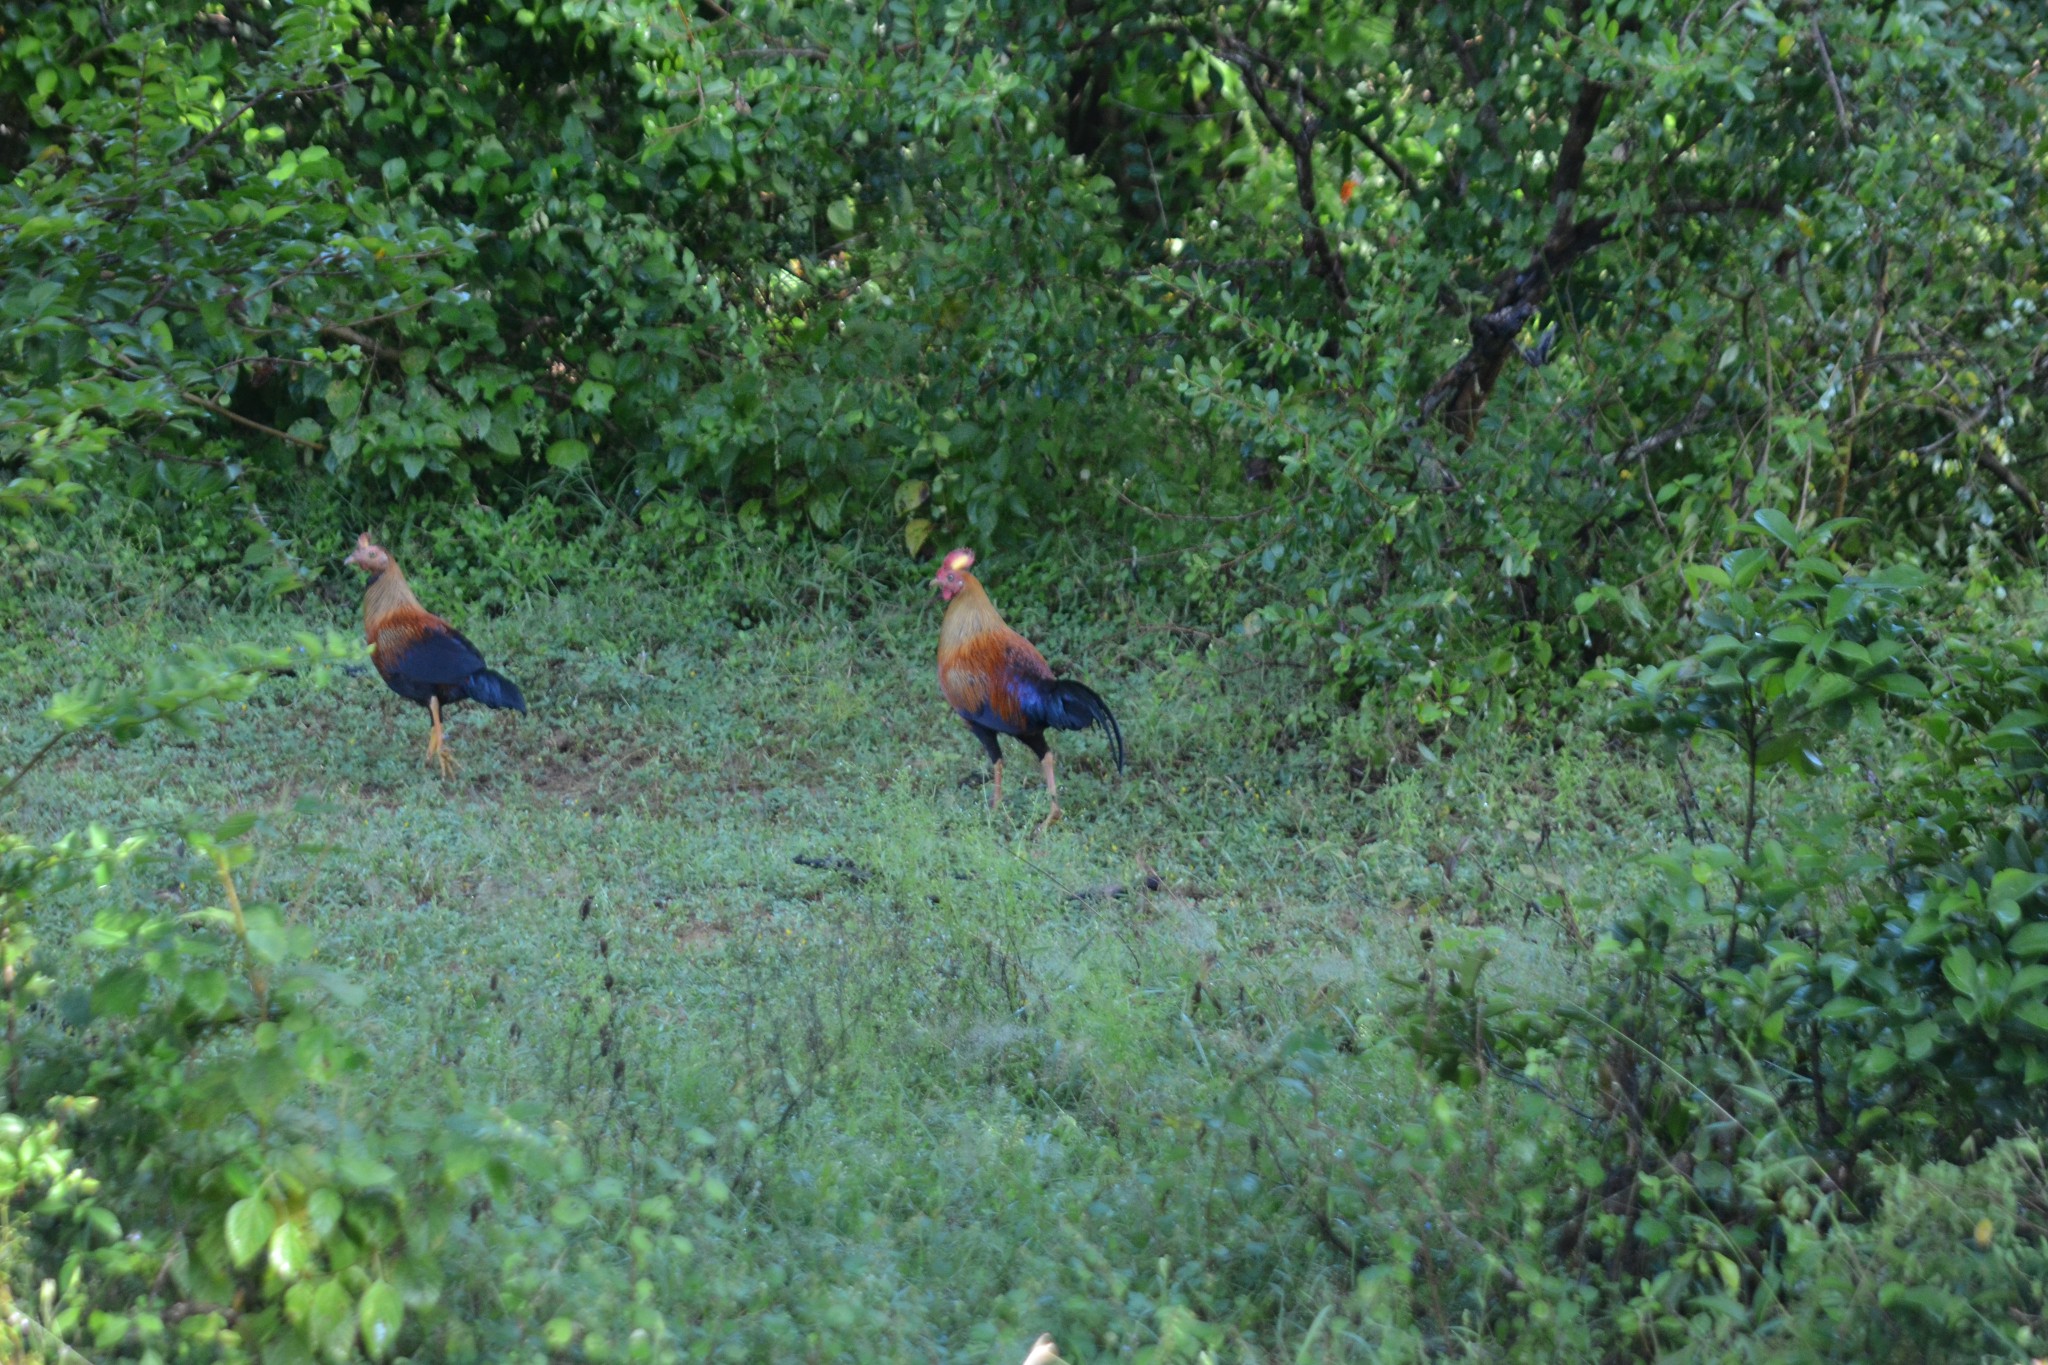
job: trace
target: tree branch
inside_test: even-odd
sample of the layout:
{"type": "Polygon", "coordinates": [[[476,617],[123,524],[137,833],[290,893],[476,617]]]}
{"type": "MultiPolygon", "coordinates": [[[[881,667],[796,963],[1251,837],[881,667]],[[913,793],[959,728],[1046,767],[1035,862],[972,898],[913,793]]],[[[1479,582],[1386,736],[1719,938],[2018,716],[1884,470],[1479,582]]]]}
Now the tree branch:
{"type": "MultiPolygon", "coordinates": [[[[2048,529],[2048,513],[2040,500],[2013,469],[1995,457],[1985,443],[1978,442],[1973,453],[1974,462],[2001,483],[2029,510],[2036,522],[2048,529]]],[[[1988,403],[1968,413],[1956,415],[1958,436],[1981,424],[1994,409],[1995,403],[1988,403]]],[[[1999,401],[2004,401],[2002,390],[1999,401]]]]}
{"type": "MultiPolygon", "coordinates": [[[[1318,127],[1316,119],[1304,109],[1299,122],[1290,127],[1273,106],[1263,72],[1272,60],[1228,35],[1218,43],[1219,51],[1239,70],[1247,92],[1274,133],[1289,146],[1295,165],[1297,199],[1303,215],[1302,248],[1317,273],[1323,277],[1342,315],[1348,318],[1353,310],[1342,265],[1321,223],[1316,208],[1314,173],[1314,140],[1318,127]]],[[[1296,99],[1306,104],[1297,85],[1296,99]]]]}
{"type": "Polygon", "coordinates": [[[373,338],[351,326],[336,324],[325,324],[320,327],[319,334],[324,338],[340,341],[357,346],[367,355],[376,360],[384,362],[395,361],[398,357],[373,338]]]}
{"type": "Polygon", "coordinates": [[[1817,14],[1812,20],[1811,27],[1825,80],[1832,95],[1845,150],[1851,146],[1854,121],[1846,102],[1845,96],[1832,64],[1830,50],[1817,14]]]}
{"type": "Polygon", "coordinates": [[[180,395],[184,400],[218,416],[252,430],[300,447],[317,452],[323,452],[327,449],[324,443],[305,439],[245,417],[214,401],[186,391],[180,395]]]}
{"type": "Polygon", "coordinates": [[[1322,113],[1326,120],[1360,142],[1389,172],[1411,197],[1422,198],[1423,188],[1414,173],[1396,158],[1382,142],[1361,123],[1338,110],[1317,93],[1304,89],[1300,92],[1305,101],[1322,113]]]}
{"type": "Polygon", "coordinates": [[[1573,212],[1585,170],[1587,149],[1594,135],[1609,86],[1587,79],[1573,105],[1551,183],[1552,225],[1548,236],[1527,265],[1498,284],[1491,307],[1471,322],[1472,346],[1430,389],[1421,403],[1422,417],[1438,419],[1460,439],[1472,437],[1504,363],[1515,351],[1514,340],[1548,294],[1556,277],[1581,257],[1612,238],[1613,214],[1581,220],[1573,212]]]}
{"type": "Polygon", "coordinates": [[[1551,184],[1551,201],[1555,209],[1551,238],[1554,243],[1572,231],[1574,205],[1582,183],[1588,145],[1597,130],[1601,110],[1609,88],[1604,83],[1586,80],[1572,111],[1551,184]]]}

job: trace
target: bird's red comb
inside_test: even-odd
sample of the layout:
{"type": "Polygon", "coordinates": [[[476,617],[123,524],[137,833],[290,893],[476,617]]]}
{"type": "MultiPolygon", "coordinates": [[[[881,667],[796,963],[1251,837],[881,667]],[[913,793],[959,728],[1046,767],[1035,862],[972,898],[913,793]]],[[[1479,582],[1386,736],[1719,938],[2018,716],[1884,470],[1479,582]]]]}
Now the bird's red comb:
{"type": "Polygon", "coordinates": [[[942,562],[944,569],[957,572],[969,568],[975,561],[975,553],[970,549],[963,547],[949,552],[942,562]]]}

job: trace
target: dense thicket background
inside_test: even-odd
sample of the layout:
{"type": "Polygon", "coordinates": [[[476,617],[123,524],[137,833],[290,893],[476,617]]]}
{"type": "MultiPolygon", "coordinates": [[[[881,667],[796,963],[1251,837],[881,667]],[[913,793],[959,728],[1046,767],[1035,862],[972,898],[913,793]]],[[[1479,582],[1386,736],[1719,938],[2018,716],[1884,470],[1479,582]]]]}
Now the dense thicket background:
{"type": "Polygon", "coordinates": [[[1236,5],[674,6],[631,4],[8,6],[0,110],[6,249],[0,459],[18,475],[83,476],[176,506],[233,483],[265,510],[315,475],[367,517],[394,500],[474,496],[508,509],[539,489],[629,512],[676,497],[823,534],[888,527],[917,552],[937,540],[1016,542],[1068,527],[1111,528],[1141,554],[1191,550],[1319,642],[1358,689],[1429,666],[1446,634],[1542,660],[1568,638],[1625,649],[1673,607],[1673,567],[1757,506],[1872,519],[1864,537],[1958,562],[2038,538],[2043,187],[2040,17],[2017,5],[1236,5]]]}
{"type": "MultiPolygon", "coordinates": [[[[1599,716],[1668,782],[1662,891],[1494,899],[1476,923],[1538,918],[1587,971],[1571,1002],[1477,985],[1499,942],[1415,977],[1387,1029],[1423,1068],[1402,1096],[1437,1126],[1381,1131],[1378,1150],[1435,1202],[1403,1204],[1320,1109],[1279,1160],[1248,1096],[1309,1094],[1357,1043],[1307,985],[1291,1021],[1256,1013],[1236,1090],[1202,1121],[1264,1184],[1226,1196],[1282,1269],[1129,1299],[1150,1242],[1132,1233],[1129,1264],[1084,1266],[1126,1309],[1081,1352],[1573,1357],[1917,1351],[1966,1325],[1985,1350],[2035,1350],[2042,1181],[2029,1140],[2048,1063],[2048,843],[2039,821],[2048,703],[2032,608],[2043,541],[2048,17],[2025,3],[1441,3],[811,3],[483,0],[0,4],[0,586],[8,662],[60,741],[219,717],[287,665],[311,680],[351,646],[309,637],[293,651],[187,650],[137,684],[65,675],[62,649],[137,600],[335,617],[331,564],[363,525],[419,551],[424,581],[476,610],[516,613],[595,579],[750,625],[779,611],[859,620],[934,552],[964,541],[1018,566],[1011,587],[1106,622],[1143,616],[1183,653],[1118,657],[1173,677],[1231,649],[1286,679],[1215,725],[1252,752],[1278,746],[1341,802],[1484,741],[1547,753],[1599,716]],[[1480,1153],[1457,1136],[1500,1075],[1518,1116],[1480,1153]],[[1996,1236],[1953,1192],[1973,1180],[1995,1193],[1996,1236]],[[1943,1286],[1918,1300],[1872,1297],[1884,1277],[1943,1286]],[[1481,1213],[1506,1181],[1527,1215],[1481,1213]]],[[[223,907],[219,963],[91,966],[63,1023],[141,1018],[98,1071],[67,1041],[35,1051],[32,910],[127,846],[37,829],[6,867],[11,1269],[24,1351],[92,1338],[102,1354],[196,1352],[451,1352],[497,1324],[536,1359],[625,1350],[584,1328],[636,1301],[675,1209],[615,1224],[586,1264],[589,1311],[541,1341],[417,1286],[431,1238],[392,1219],[476,1220],[479,1170],[509,1207],[594,1199],[585,1181],[649,1179],[485,1155],[512,1138],[482,1122],[408,1202],[378,1176],[195,1163],[151,1212],[86,1205],[44,1102],[93,1093],[126,1114],[86,1163],[119,1175],[168,1123],[186,1062],[236,1045],[320,1088],[337,1024],[303,1022],[284,1066],[267,975],[313,950],[223,907]],[[131,1265],[109,1255],[110,1225],[159,1228],[131,1265]],[[342,1191],[376,1205],[333,1252],[342,1191]]],[[[178,836],[229,902],[252,827],[232,821],[178,836]]],[[[842,1353],[957,1349],[849,1324],[842,1353]]],[[[141,910],[83,945],[95,953],[157,942],[141,910]]],[[[642,1344],[690,1342],[689,1311],[664,1302],[642,1344]]],[[[701,1192],[736,1151],[720,1128],[685,1183],[701,1192]]],[[[47,753],[40,730],[16,745],[1,803],[47,753]]],[[[478,1257],[554,1254],[508,1229],[478,1257]]],[[[1453,883],[1461,846],[1444,833],[1430,856],[1453,883]]]]}

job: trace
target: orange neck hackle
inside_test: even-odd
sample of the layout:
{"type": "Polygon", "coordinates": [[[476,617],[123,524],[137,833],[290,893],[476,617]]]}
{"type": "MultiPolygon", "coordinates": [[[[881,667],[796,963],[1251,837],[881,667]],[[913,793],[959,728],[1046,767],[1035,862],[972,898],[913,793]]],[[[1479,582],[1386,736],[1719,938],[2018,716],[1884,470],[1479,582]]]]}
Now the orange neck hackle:
{"type": "Polygon", "coordinates": [[[953,650],[985,632],[1006,629],[1006,624],[978,580],[970,572],[957,571],[958,583],[950,594],[942,624],[940,646],[942,652],[953,650]]]}
{"type": "Polygon", "coordinates": [[[364,532],[345,563],[364,569],[369,575],[364,598],[364,620],[366,635],[374,641],[378,622],[392,611],[403,609],[423,610],[402,571],[386,550],[372,543],[364,532]]]}

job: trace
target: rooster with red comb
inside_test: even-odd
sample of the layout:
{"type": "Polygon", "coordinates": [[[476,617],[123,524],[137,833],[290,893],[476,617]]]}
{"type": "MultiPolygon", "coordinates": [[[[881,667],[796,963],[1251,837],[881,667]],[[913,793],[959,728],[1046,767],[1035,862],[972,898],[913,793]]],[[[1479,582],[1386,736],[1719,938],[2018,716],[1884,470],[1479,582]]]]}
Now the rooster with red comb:
{"type": "Polygon", "coordinates": [[[1124,768],[1124,748],[1116,718],[1101,697],[1079,682],[1057,679],[1039,651],[1005,623],[970,569],[976,560],[972,550],[960,547],[943,556],[931,582],[946,603],[938,654],[939,683],[943,695],[985,750],[993,767],[992,809],[1001,803],[1003,762],[998,735],[1012,736],[1038,757],[1051,805],[1041,830],[1060,817],[1053,757],[1043,735],[1048,729],[1083,730],[1099,725],[1109,736],[1119,772],[1124,768]]]}

